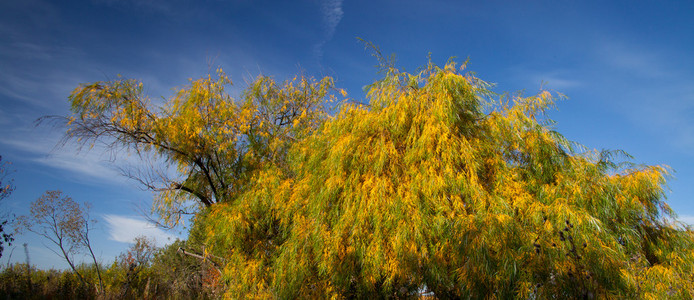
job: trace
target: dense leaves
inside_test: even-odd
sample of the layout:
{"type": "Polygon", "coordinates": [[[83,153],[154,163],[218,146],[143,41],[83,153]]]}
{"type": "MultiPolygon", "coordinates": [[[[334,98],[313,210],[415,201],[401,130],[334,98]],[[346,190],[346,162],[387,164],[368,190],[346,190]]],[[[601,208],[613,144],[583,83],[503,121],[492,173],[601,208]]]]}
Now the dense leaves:
{"type": "Polygon", "coordinates": [[[667,220],[673,213],[662,199],[667,168],[658,166],[623,166],[613,159],[619,153],[584,151],[554,131],[544,111],[553,105],[555,96],[546,91],[530,97],[504,97],[494,101],[484,82],[469,74],[461,74],[451,62],[442,68],[431,65],[414,76],[391,68],[382,80],[373,84],[368,92],[370,106],[346,105],[310,137],[294,144],[290,152],[291,173],[271,165],[255,175],[253,185],[235,201],[210,208],[209,241],[218,254],[228,257],[224,278],[229,285],[228,296],[289,298],[316,295],[348,297],[410,297],[426,289],[441,298],[460,297],[524,298],[567,297],[691,297],[694,293],[693,277],[694,253],[692,234],[667,220]]]}
{"type": "Polygon", "coordinates": [[[169,226],[179,223],[182,213],[195,213],[200,208],[235,199],[245,189],[251,175],[268,163],[280,166],[284,164],[286,151],[291,143],[307,135],[326,117],[323,105],[334,85],[329,77],[318,81],[301,76],[281,84],[266,76],[259,76],[248,88],[240,100],[234,99],[224,91],[232,82],[221,69],[216,75],[191,81],[189,85],[182,88],[170,99],[161,105],[152,104],[143,91],[142,83],[125,79],[80,85],[70,96],[73,115],[68,117],[47,117],[51,119],[66,120],[67,130],[64,141],[74,140],[92,146],[99,143],[113,150],[124,148],[137,154],[146,161],[156,160],[153,164],[134,170],[125,170],[128,176],[138,180],[146,187],[157,192],[154,209],[169,226]],[[176,175],[172,176],[170,171],[156,164],[157,158],[174,168],[176,175]]]}
{"type": "Polygon", "coordinates": [[[149,103],[139,82],[123,80],[82,85],[71,96],[74,115],[68,118],[68,137],[125,148],[162,159],[178,170],[175,177],[164,176],[153,167],[132,176],[157,192],[155,207],[168,222],[176,223],[170,216],[185,212],[193,199],[195,216],[191,237],[207,265],[209,283],[223,284],[228,298],[339,298],[416,297],[424,291],[440,298],[691,298],[694,294],[694,232],[676,222],[664,196],[668,167],[633,165],[629,156],[619,151],[590,151],[556,133],[546,112],[560,95],[545,91],[529,97],[492,94],[489,85],[451,62],[442,67],[431,64],[414,75],[385,64],[384,78],[368,87],[368,106],[348,103],[333,108],[340,112],[331,117],[325,113],[331,100],[332,79],[316,80],[299,77],[280,85],[267,77],[258,77],[237,101],[223,90],[230,82],[224,73],[193,81],[160,107],[149,103]]]}

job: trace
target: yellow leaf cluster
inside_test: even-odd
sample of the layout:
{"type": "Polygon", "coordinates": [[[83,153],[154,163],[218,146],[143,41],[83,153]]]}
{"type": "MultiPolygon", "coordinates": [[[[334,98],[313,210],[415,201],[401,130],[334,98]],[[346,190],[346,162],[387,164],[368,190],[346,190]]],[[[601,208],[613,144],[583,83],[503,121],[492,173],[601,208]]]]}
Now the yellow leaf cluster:
{"type": "MultiPolygon", "coordinates": [[[[259,219],[275,221],[273,236],[255,226],[252,233],[235,231],[235,247],[222,243],[235,254],[243,248],[244,242],[257,238],[272,241],[274,255],[262,257],[267,274],[257,280],[265,285],[272,297],[289,298],[323,295],[358,297],[393,295],[410,296],[426,289],[441,297],[602,297],[691,296],[692,250],[691,232],[664,223],[662,216],[672,213],[662,199],[666,173],[663,167],[619,167],[612,152],[583,151],[554,131],[544,112],[554,104],[554,96],[546,91],[533,96],[493,99],[485,83],[469,74],[461,74],[451,63],[442,68],[431,65],[415,76],[392,69],[369,89],[370,106],[344,104],[337,115],[305,139],[292,145],[290,173],[273,172],[269,185],[261,174],[254,186],[242,196],[245,203],[260,203],[266,208],[259,219]],[[633,284],[646,278],[653,285],[633,284]]],[[[255,284],[229,283],[231,296],[255,284]]],[[[209,242],[228,238],[230,233],[210,232],[209,242]]],[[[250,209],[236,210],[228,206],[227,211],[247,215],[250,209]]]]}
{"type": "Polygon", "coordinates": [[[226,259],[223,277],[230,298],[328,298],[413,297],[425,289],[442,298],[689,298],[694,297],[694,235],[691,230],[667,221],[673,214],[663,199],[668,167],[630,165],[629,156],[619,151],[590,151],[556,133],[546,112],[553,107],[556,96],[545,90],[534,96],[496,95],[489,90],[490,85],[450,63],[441,68],[431,63],[416,75],[388,67],[384,76],[367,90],[368,105],[343,103],[334,117],[327,116],[325,104],[334,102],[334,92],[347,96],[343,90],[333,90],[332,78],[315,79],[299,76],[280,84],[270,77],[259,76],[236,101],[224,91],[231,81],[221,70],[214,76],[193,80],[160,108],[153,108],[136,81],[122,80],[82,85],[70,96],[75,114],[68,122],[70,136],[92,141],[107,135],[119,145],[154,154],[176,168],[176,177],[165,179],[165,187],[156,187],[155,209],[166,217],[177,211],[200,211],[195,222],[211,252],[226,259]]]}

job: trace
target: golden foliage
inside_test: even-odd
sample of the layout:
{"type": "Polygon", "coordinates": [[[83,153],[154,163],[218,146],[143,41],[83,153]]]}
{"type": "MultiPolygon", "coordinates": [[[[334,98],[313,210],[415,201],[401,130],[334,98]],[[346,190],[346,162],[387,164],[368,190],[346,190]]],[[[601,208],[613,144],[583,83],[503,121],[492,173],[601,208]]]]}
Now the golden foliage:
{"type": "Polygon", "coordinates": [[[111,149],[126,148],[145,158],[159,159],[174,167],[177,175],[151,164],[142,170],[125,174],[141,182],[144,186],[156,192],[153,209],[163,218],[166,224],[173,225],[179,222],[181,213],[197,212],[199,208],[233,200],[244,190],[253,173],[269,164],[286,168],[286,155],[289,145],[309,135],[325,118],[324,103],[332,98],[333,79],[325,78],[319,81],[301,76],[280,84],[269,77],[259,76],[248,88],[239,100],[233,99],[225,90],[233,82],[220,68],[215,75],[193,80],[161,105],[153,105],[143,93],[142,82],[124,79],[80,85],[70,96],[73,115],[66,118],[67,133],[64,140],[75,139],[83,143],[103,143],[111,149]]]}
{"type": "Polygon", "coordinates": [[[208,241],[215,252],[228,258],[224,276],[229,286],[228,297],[289,298],[318,296],[341,298],[379,296],[413,297],[425,289],[439,297],[534,298],[557,297],[692,297],[693,234],[665,221],[673,213],[662,200],[667,168],[658,166],[622,167],[613,160],[618,152],[583,151],[554,131],[544,112],[553,106],[555,96],[546,91],[530,97],[492,97],[487,84],[449,63],[442,68],[430,65],[416,76],[392,69],[368,91],[370,106],[344,104],[337,115],[307,137],[293,144],[288,152],[289,170],[271,164],[253,176],[249,188],[239,195],[238,201],[212,207],[207,218],[208,241]]]}
{"type": "Polygon", "coordinates": [[[329,298],[416,297],[425,290],[440,298],[692,298],[694,294],[694,235],[691,230],[668,221],[674,215],[663,199],[668,167],[629,165],[629,156],[619,151],[588,151],[557,133],[545,113],[560,95],[545,91],[529,97],[492,94],[489,85],[451,62],[441,68],[431,64],[415,75],[386,66],[384,78],[371,85],[367,93],[369,105],[344,103],[334,117],[327,117],[326,108],[334,99],[332,78],[317,80],[301,77],[279,84],[268,77],[260,77],[245,90],[241,100],[235,100],[224,91],[231,81],[220,69],[217,75],[192,81],[161,107],[153,106],[142,93],[142,84],[128,79],[82,85],[71,95],[74,115],[67,118],[68,138],[107,142],[113,147],[126,147],[141,154],[154,153],[176,167],[178,178],[166,178],[162,187],[137,178],[158,193],[154,206],[164,216],[183,210],[191,201],[205,208],[197,214],[194,229],[205,237],[208,249],[225,261],[222,279],[231,298],[329,298]]]}

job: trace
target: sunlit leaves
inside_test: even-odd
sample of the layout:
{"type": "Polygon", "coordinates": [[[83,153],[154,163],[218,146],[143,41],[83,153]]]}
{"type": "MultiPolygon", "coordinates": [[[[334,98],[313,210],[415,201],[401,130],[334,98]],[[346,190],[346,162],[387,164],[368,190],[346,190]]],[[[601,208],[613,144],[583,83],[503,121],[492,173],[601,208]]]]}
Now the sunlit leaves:
{"type": "MultiPolygon", "coordinates": [[[[208,241],[219,254],[229,257],[224,277],[229,285],[228,296],[262,295],[281,298],[309,297],[313,295],[351,297],[390,296],[408,297],[426,289],[443,298],[463,297],[530,298],[560,297],[632,297],[654,295],[691,296],[692,234],[664,221],[673,213],[665,204],[663,190],[668,169],[660,166],[640,167],[621,163],[617,152],[592,152],[570,142],[552,129],[552,122],[544,113],[554,105],[555,95],[546,91],[530,97],[504,95],[498,99],[488,90],[489,85],[449,63],[441,69],[431,64],[415,75],[388,68],[383,79],[369,86],[369,106],[344,104],[337,115],[319,126],[308,123],[313,130],[303,139],[285,145],[288,164],[267,165],[253,175],[248,189],[239,195],[239,201],[214,207],[209,214],[208,241]],[[649,286],[639,282],[650,280],[649,286]]],[[[285,93],[269,93],[265,82],[259,80],[250,93],[278,117],[286,114],[303,116],[303,112],[286,110],[283,99],[300,98],[313,93],[296,94],[288,84],[285,93]]],[[[263,120],[275,125],[283,123],[281,118],[263,120]]]]}
{"type": "Polygon", "coordinates": [[[426,289],[440,298],[650,298],[693,297],[694,244],[691,231],[669,222],[672,212],[663,199],[668,167],[634,165],[622,151],[588,151],[555,131],[546,113],[562,95],[541,91],[536,95],[495,95],[488,84],[451,62],[440,68],[431,63],[414,75],[384,64],[384,77],[368,87],[368,105],[334,103],[332,78],[315,80],[301,76],[280,84],[263,75],[252,82],[239,99],[233,99],[225,90],[232,81],[222,72],[189,82],[161,107],[150,104],[137,81],[121,80],[82,85],[71,96],[74,115],[68,118],[68,138],[103,142],[112,147],[125,147],[141,155],[153,154],[176,168],[176,176],[162,178],[159,186],[142,177],[135,177],[156,192],[155,207],[164,217],[192,209],[195,213],[195,236],[203,235],[209,250],[224,259],[223,281],[227,286],[227,296],[234,298],[413,297],[426,289]],[[327,107],[338,112],[330,118],[327,107]]]}
{"type": "Polygon", "coordinates": [[[144,158],[153,158],[174,168],[174,172],[153,164],[125,174],[139,181],[147,188],[156,192],[153,210],[161,216],[166,224],[173,225],[180,221],[180,214],[197,212],[199,208],[234,200],[245,190],[255,171],[273,165],[287,170],[286,154],[291,144],[304,138],[316,129],[325,119],[325,104],[332,100],[333,79],[325,78],[319,81],[302,76],[279,84],[269,77],[261,76],[252,82],[239,99],[235,99],[226,92],[232,81],[221,69],[215,74],[194,80],[177,91],[174,96],[161,105],[152,104],[143,92],[143,84],[135,80],[124,79],[80,85],[70,96],[73,115],[65,118],[67,129],[66,140],[74,139],[82,143],[101,143],[113,150],[125,148],[144,158]]]}

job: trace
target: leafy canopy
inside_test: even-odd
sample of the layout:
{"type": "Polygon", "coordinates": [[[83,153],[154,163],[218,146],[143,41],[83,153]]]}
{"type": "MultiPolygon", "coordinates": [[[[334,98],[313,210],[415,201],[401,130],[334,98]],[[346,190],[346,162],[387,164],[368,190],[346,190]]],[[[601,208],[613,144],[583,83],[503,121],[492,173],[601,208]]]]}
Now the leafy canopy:
{"type": "Polygon", "coordinates": [[[326,77],[319,81],[303,76],[279,84],[268,76],[259,76],[248,88],[239,100],[233,99],[225,90],[232,82],[220,68],[216,75],[194,80],[161,105],[153,104],[143,92],[143,83],[129,79],[123,79],[79,85],[70,96],[73,115],[59,120],[66,120],[67,130],[64,141],[76,140],[84,145],[98,142],[112,150],[124,149],[135,152],[145,162],[155,162],[134,170],[124,170],[127,176],[137,180],[147,188],[155,191],[154,209],[168,225],[178,224],[182,213],[195,213],[200,208],[227,201],[232,201],[244,190],[251,175],[266,164],[281,166],[285,164],[287,150],[290,144],[309,135],[325,117],[324,103],[333,87],[333,79],[326,77]],[[174,173],[156,163],[163,160],[166,166],[174,168],[174,173]]]}
{"type": "Polygon", "coordinates": [[[384,76],[368,89],[369,105],[343,103],[334,117],[326,115],[334,85],[329,77],[317,81],[303,76],[279,85],[267,77],[258,77],[237,101],[224,92],[230,81],[223,72],[193,81],[162,106],[152,105],[142,93],[142,84],[129,79],[80,85],[71,96],[74,115],[69,119],[67,137],[89,142],[99,141],[163,159],[177,170],[175,178],[160,175],[153,166],[131,176],[157,192],[155,207],[168,222],[194,200],[197,213],[191,235],[207,246],[205,250],[224,260],[223,278],[229,298],[382,297],[415,297],[424,289],[441,298],[531,298],[566,297],[691,298],[694,294],[694,232],[668,221],[675,216],[663,199],[668,168],[630,164],[628,155],[618,151],[589,151],[557,134],[545,112],[552,107],[557,96],[545,90],[534,96],[495,96],[488,84],[450,62],[441,68],[431,63],[414,75],[386,66],[384,76]]]}
{"type": "Polygon", "coordinates": [[[484,82],[450,63],[441,68],[431,64],[415,75],[391,69],[368,90],[369,106],[344,104],[337,115],[309,137],[294,144],[289,152],[290,173],[271,164],[253,176],[251,186],[236,201],[211,207],[205,219],[210,246],[227,260],[225,275],[231,297],[300,298],[314,296],[361,297],[413,297],[425,289],[442,298],[473,297],[505,298],[677,296],[685,298],[694,295],[693,275],[694,257],[692,231],[684,231],[665,220],[674,214],[663,200],[667,167],[626,165],[617,162],[620,152],[584,151],[554,131],[544,112],[553,105],[555,98],[548,90],[531,97],[507,96],[495,99],[484,82]]]}

